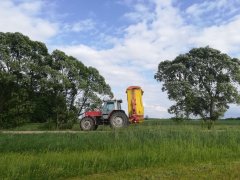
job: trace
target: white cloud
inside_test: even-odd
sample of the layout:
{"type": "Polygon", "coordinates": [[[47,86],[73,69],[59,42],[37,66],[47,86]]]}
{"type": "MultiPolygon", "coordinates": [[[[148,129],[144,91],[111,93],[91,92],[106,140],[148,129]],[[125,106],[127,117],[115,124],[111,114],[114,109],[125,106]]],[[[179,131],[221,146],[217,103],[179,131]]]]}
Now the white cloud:
{"type": "Polygon", "coordinates": [[[214,48],[218,49],[226,53],[236,54],[240,55],[239,51],[240,41],[240,36],[239,32],[240,26],[240,16],[238,16],[232,21],[226,24],[221,25],[217,26],[215,25],[208,27],[205,28],[201,31],[200,31],[198,36],[192,37],[192,42],[200,46],[204,46],[209,45],[214,48]]]}
{"type": "Polygon", "coordinates": [[[65,31],[68,31],[79,32],[93,30],[95,29],[95,22],[91,19],[85,19],[87,20],[82,20],[74,23],[72,24],[66,24],[64,28],[65,31]]]}
{"type": "Polygon", "coordinates": [[[24,13],[33,14],[38,14],[40,11],[43,5],[43,2],[41,1],[30,2],[28,1],[24,2],[24,1],[18,5],[18,7],[20,10],[26,12],[24,13]]]}
{"type": "MultiPolygon", "coordinates": [[[[86,65],[96,67],[112,87],[116,97],[124,100],[124,107],[126,110],[126,100],[125,89],[131,85],[138,85],[142,87],[145,92],[143,98],[145,106],[145,113],[151,117],[170,117],[166,110],[172,103],[167,99],[167,94],[161,92],[161,84],[152,79],[157,69],[158,63],[163,60],[175,58],[178,54],[188,52],[192,47],[205,46],[209,45],[225,52],[239,56],[240,36],[238,32],[240,28],[240,16],[236,14],[238,6],[234,6],[240,0],[228,1],[227,4],[225,0],[203,1],[203,3],[194,4],[187,9],[185,14],[178,8],[173,6],[171,0],[151,0],[147,1],[141,0],[125,0],[120,2],[132,8],[131,12],[126,13],[123,17],[133,20],[131,24],[119,30],[122,34],[121,38],[105,34],[107,41],[112,42],[112,47],[100,50],[83,44],[71,45],[66,43],[61,46],[51,46],[50,49],[57,48],[64,51],[68,54],[76,57],[86,65]],[[204,14],[213,12],[214,11],[213,23],[210,25],[203,24],[207,18],[204,14]],[[227,10],[227,14],[231,18],[223,19],[222,9],[227,10]],[[203,23],[200,27],[194,23],[196,20],[203,23]],[[188,20],[192,18],[192,22],[188,20]]],[[[0,29],[4,32],[21,32],[29,36],[35,40],[48,41],[57,34],[77,32],[87,32],[96,29],[96,23],[91,19],[87,19],[79,21],[73,24],[67,22],[59,23],[54,23],[40,16],[43,10],[44,5],[42,0],[32,1],[28,1],[24,0],[17,4],[10,0],[0,2],[0,29]],[[63,28],[61,31],[57,28],[61,25],[63,28]]],[[[99,44],[103,43],[100,40],[99,44]]]]}
{"type": "Polygon", "coordinates": [[[153,13],[151,13],[148,7],[143,4],[139,3],[140,4],[136,4],[134,7],[134,11],[130,12],[125,14],[124,17],[129,20],[135,21],[139,21],[143,19],[146,20],[148,20],[152,18],[153,17],[153,13]]]}
{"type": "MultiPolygon", "coordinates": [[[[193,47],[210,45],[223,51],[229,53],[235,53],[240,44],[240,37],[238,32],[239,22],[239,18],[237,17],[231,21],[218,26],[214,25],[200,28],[192,24],[186,24],[185,17],[181,14],[180,10],[172,5],[171,1],[159,0],[152,0],[155,4],[154,10],[143,6],[139,0],[132,12],[125,14],[124,17],[129,17],[135,22],[124,29],[124,35],[122,39],[117,39],[113,47],[105,50],[99,50],[83,45],[63,46],[59,48],[72,55],[77,57],[86,64],[96,67],[106,79],[108,83],[112,86],[116,97],[121,98],[126,101],[125,89],[131,85],[140,85],[145,92],[143,98],[145,106],[145,113],[151,117],[170,117],[166,109],[173,104],[168,99],[166,93],[161,93],[161,84],[157,83],[153,78],[159,62],[166,59],[172,59],[181,53],[185,53],[193,47]]],[[[128,5],[132,2],[127,0],[128,5]]],[[[200,7],[197,8],[203,8],[206,6],[200,7]]],[[[126,102],[124,107],[126,108],[126,102]]]]}
{"type": "Polygon", "coordinates": [[[131,6],[135,3],[138,3],[144,1],[142,0],[117,0],[117,3],[123,5],[131,6]]]}
{"type": "MultiPolygon", "coordinates": [[[[143,99],[146,106],[145,111],[149,116],[160,117],[168,116],[166,109],[172,104],[168,100],[166,94],[161,92],[161,86],[153,79],[158,63],[166,58],[173,58],[184,49],[185,41],[188,35],[186,32],[191,28],[182,26],[183,19],[178,15],[177,10],[170,6],[172,4],[160,4],[161,7],[157,7],[153,18],[149,21],[149,16],[142,16],[147,18],[129,26],[124,30],[125,34],[123,39],[111,49],[99,50],[82,45],[57,47],[59,48],[67,53],[77,57],[86,64],[98,68],[101,73],[106,79],[108,83],[112,86],[116,97],[121,98],[126,100],[125,89],[131,85],[140,85],[145,91],[143,99]],[[180,38],[184,41],[179,42],[180,38]]],[[[135,10],[139,11],[140,4],[135,10]]]]}
{"type": "Polygon", "coordinates": [[[228,1],[226,0],[215,0],[211,1],[204,1],[200,3],[197,3],[192,5],[186,9],[186,12],[195,16],[199,16],[207,12],[217,9],[223,8],[227,6],[228,5],[228,1]]]}
{"type": "Polygon", "coordinates": [[[159,105],[150,105],[144,104],[145,111],[145,115],[149,115],[148,116],[150,115],[151,118],[166,118],[167,112],[167,108],[159,105]]]}
{"type": "Polygon", "coordinates": [[[186,14],[189,15],[190,18],[196,22],[194,23],[199,23],[203,25],[207,23],[220,23],[220,24],[227,20],[226,16],[227,17],[230,17],[235,15],[239,13],[240,11],[239,7],[240,5],[240,1],[238,0],[230,0],[232,1],[224,0],[210,0],[212,1],[204,0],[206,1],[201,1],[197,3],[193,4],[186,9],[186,14]],[[202,21],[201,17],[206,17],[205,20],[206,21],[202,21]]]}
{"type": "Polygon", "coordinates": [[[56,35],[58,31],[58,25],[40,17],[38,15],[43,7],[43,2],[41,1],[24,1],[17,4],[10,0],[4,0],[0,2],[0,28],[2,32],[20,32],[26,35],[35,40],[45,41],[45,42],[50,38],[56,35]]]}

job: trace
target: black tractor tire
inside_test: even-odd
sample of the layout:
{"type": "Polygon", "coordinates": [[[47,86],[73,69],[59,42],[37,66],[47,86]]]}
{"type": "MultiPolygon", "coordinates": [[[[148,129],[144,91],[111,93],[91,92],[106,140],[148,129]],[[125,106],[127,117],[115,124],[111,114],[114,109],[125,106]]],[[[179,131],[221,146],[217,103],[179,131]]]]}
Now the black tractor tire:
{"type": "Polygon", "coordinates": [[[129,125],[129,121],[127,116],[124,112],[120,111],[116,111],[118,112],[115,112],[111,115],[109,121],[110,119],[110,127],[114,129],[123,128],[128,126],[129,125]]]}
{"type": "Polygon", "coordinates": [[[84,131],[87,131],[96,130],[96,127],[94,119],[90,117],[85,117],[81,119],[80,122],[80,129],[84,131]]]}

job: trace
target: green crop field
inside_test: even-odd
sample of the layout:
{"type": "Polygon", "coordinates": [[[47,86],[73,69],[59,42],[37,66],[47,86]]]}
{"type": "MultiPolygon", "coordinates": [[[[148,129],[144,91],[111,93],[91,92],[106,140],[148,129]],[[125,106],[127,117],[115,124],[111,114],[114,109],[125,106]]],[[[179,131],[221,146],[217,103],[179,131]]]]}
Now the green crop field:
{"type": "MultiPolygon", "coordinates": [[[[201,121],[192,121],[180,123],[176,123],[170,120],[149,120],[140,125],[132,125],[128,128],[120,130],[112,130],[108,127],[101,127],[96,131],[91,132],[61,133],[21,134],[12,134],[0,131],[0,179],[174,179],[178,178],[185,179],[240,179],[240,121],[218,121],[212,130],[208,130],[201,126],[201,121]]],[[[41,124],[32,124],[12,130],[42,130],[41,124]]],[[[72,130],[77,130],[80,128],[76,125],[72,130]]]]}

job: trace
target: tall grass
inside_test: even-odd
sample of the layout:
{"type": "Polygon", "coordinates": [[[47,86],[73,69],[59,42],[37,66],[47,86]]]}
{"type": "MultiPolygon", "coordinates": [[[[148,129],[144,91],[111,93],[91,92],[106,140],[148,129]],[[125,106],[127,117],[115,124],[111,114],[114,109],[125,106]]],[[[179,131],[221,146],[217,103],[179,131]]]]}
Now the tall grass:
{"type": "Polygon", "coordinates": [[[235,130],[227,128],[223,130],[211,130],[213,131],[204,130],[199,126],[185,124],[183,125],[170,125],[154,121],[153,123],[146,124],[139,126],[133,126],[129,128],[118,131],[111,130],[72,134],[45,134],[19,135],[0,134],[0,178],[19,179],[54,179],[79,176],[82,177],[90,174],[108,172],[113,172],[121,170],[150,167],[162,167],[174,165],[185,165],[203,163],[223,163],[240,160],[240,132],[237,124],[235,130]]]}

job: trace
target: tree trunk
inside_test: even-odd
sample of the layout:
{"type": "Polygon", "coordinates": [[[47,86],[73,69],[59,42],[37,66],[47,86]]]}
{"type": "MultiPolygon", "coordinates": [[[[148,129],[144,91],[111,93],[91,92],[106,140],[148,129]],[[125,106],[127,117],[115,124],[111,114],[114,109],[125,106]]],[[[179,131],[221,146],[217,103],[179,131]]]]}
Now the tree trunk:
{"type": "Polygon", "coordinates": [[[70,109],[71,110],[73,110],[74,106],[75,96],[76,95],[72,93],[71,96],[70,109]]]}
{"type": "Polygon", "coordinates": [[[57,130],[59,127],[59,122],[58,113],[57,111],[56,117],[57,121],[56,126],[57,130]]]}
{"type": "Polygon", "coordinates": [[[215,120],[214,113],[214,101],[211,97],[211,101],[209,109],[210,107],[210,112],[209,110],[210,114],[210,120],[215,120]]]}
{"type": "Polygon", "coordinates": [[[187,120],[189,120],[190,112],[188,111],[186,111],[186,116],[187,120]]]}
{"type": "Polygon", "coordinates": [[[81,107],[78,113],[78,116],[82,115],[81,114],[81,112],[87,100],[87,98],[85,98],[81,107]]]}

